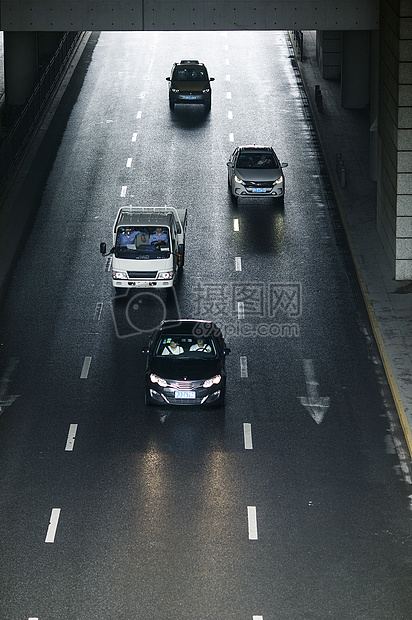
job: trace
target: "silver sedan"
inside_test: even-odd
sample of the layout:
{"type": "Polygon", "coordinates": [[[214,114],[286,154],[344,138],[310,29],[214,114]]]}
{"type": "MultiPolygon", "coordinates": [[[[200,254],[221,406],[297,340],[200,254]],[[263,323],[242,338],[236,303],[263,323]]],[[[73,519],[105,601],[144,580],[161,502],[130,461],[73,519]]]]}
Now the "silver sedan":
{"type": "Polygon", "coordinates": [[[280,163],[272,147],[266,146],[261,146],[251,145],[249,146],[240,146],[235,149],[227,163],[228,171],[228,183],[233,202],[236,203],[239,197],[271,197],[283,205],[285,189],[285,184],[283,172],[283,168],[287,166],[287,163],[280,163]]]}

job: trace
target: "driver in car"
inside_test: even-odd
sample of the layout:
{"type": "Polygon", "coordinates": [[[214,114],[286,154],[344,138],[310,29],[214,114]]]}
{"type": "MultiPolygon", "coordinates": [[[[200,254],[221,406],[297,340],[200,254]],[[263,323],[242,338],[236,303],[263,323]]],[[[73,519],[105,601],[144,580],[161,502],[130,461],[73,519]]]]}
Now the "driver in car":
{"type": "Polygon", "coordinates": [[[163,231],[162,227],[157,227],[155,232],[150,235],[149,240],[149,244],[163,242],[167,244],[168,242],[168,237],[167,233],[163,231]]]}

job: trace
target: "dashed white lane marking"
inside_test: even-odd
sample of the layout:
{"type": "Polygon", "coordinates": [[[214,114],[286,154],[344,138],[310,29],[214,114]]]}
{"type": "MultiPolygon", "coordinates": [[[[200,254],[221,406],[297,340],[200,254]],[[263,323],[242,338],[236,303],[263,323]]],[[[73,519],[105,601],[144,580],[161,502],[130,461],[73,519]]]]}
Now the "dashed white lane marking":
{"type": "Polygon", "coordinates": [[[257,521],[256,506],[247,506],[248,522],[248,536],[250,540],[257,540],[258,538],[257,521]]]}
{"type": "Polygon", "coordinates": [[[239,231],[239,220],[238,218],[234,218],[233,223],[234,231],[239,231]]]}
{"type": "Polygon", "coordinates": [[[233,133],[229,133],[229,140],[230,142],[234,142],[234,135],[233,133]]]}
{"type": "Polygon", "coordinates": [[[225,77],[225,79],[226,81],[230,81],[230,76],[228,73],[225,77]]]}
{"type": "Polygon", "coordinates": [[[121,193],[120,192],[120,197],[125,197],[126,195],[127,190],[127,186],[122,186],[121,193]]]}
{"type": "Polygon", "coordinates": [[[231,99],[232,97],[232,96],[231,92],[227,92],[226,95],[226,99],[231,99]]]}
{"type": "Polygon", "coordinates": [[[133,133],[132,138],[132,142],[136,142],[137,138],[137,133],[133,133]]]}
{"type": "Polygon", "coordinates": [[[238,319],[244,319],[245,316],[244,303],[245,302],[239,301],[237,305],[238,317],[238,319]]]}
{"type": "Polygon", "coordinates": [[[100,320],[102,313],[103,306],[103,302],[97,302],[95,310],[93,320],[97,322],[98,321],[100,320]]]}
{"type": "Polygon", "coordinates": [[[130,168],[132,164],[132,158],[128,158],[126,163],[126,167],[130,168]]]}
{"type": "Polygon", "coordinates": [[[59,508],[53,508],[52,510],[49,524],[45,540],[46,543],[53,543],[55,538],[58,523],[61,509],[59,508]]]}
{"type": "Polygon", "coordinates": [[[233,111],[228,111],[228,119],[233,119],[233,111]]]}
{"type": "Polygon", "coordinates": [[[78,424],[70,424],[66,444],[65,451],[73,451],[75,438],[77,432],[78,424]]]}
{"type": "Polygon", "coordinates": [[[37,617],[29,617],[28,620],[39,620],[39,618],[37,617]]]}
{"type": "Polygon", "coordinates": [[[252,618],[252,620],[263,620],[263,616],[261,615],[253,615],[252,618]]]}
{"type": "Polygon", "coordinates": [[[138,119],[140,119],[142,116],[142,111],[138,111],[136,117],[138,119]]]}
{"type": "Polygon", "coordinates": [[[238,271],[242,271],[242,266],[241,257],[235,257],[235,270],[238,271]]]}
{"type": "Polygon", "coordinates": [[[247,358],[246,356],[241,356],[240,359],[240,366],[241,378],[248,378],[247,358]]]}
{"type": "Polygon", "coordinates": [[[251,425],[250,423],[244,423],[243,425],[244,439],[244,445],[245,449],[250,450],[254,449],[253,448],[252,434],[251,425]]]}
{"type": "Polygon", "coordinates": [[[90,368],[92,357],[85,356],[80,377],[82,379],[87,379],[90,368]]]}
{"type": "Polygon", "coordinates": [[[225,60],[225,64],[228,65],[230,64],[230,62],[229,58],[226,58],[225,60]]]}

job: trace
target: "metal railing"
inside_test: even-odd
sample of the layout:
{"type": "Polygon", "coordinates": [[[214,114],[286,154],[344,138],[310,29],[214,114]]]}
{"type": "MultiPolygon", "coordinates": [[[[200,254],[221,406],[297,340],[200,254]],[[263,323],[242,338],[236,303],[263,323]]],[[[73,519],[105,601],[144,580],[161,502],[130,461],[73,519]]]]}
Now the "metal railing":
{"type": "Polygon", "coordinates": [[[0,143],[0,191],[3,189],[17,161],[34,130],[43,110],[51,95],[66,65],[67,60],[82,34],[81,32],[65,32],[56,51],[44,69],[42,74],[31,95],[22,109],[16,112],[16,117],[10,125],[0,143]]]}

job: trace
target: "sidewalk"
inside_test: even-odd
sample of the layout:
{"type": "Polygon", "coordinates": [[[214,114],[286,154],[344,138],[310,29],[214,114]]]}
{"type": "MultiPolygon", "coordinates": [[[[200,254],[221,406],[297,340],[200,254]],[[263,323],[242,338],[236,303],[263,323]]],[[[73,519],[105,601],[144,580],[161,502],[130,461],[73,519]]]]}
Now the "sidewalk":
{"type": "Polygon", "coordinates": [[[340,85],[336,82],[322,78],[316,63],[315,32],[304,31],[304,54],[303,61],[296,60],[308,99],[311,111],[339,208],[376,340],[378,344],[386,373],[411,455],[412,455],[412,288],[410,281],[396,282],[376,229],[376,183],[370,180],[369,159],[369,119],[365,111],[345,109],[340,106],[340,85]],[[345,169],[346,185],[342,187],[340,175],[336,170],[336,156],[342,154],[345,169]],[[318,110],[315,100],[315,85],[320,85],[323,101],[322,112],[318,110]]]}

